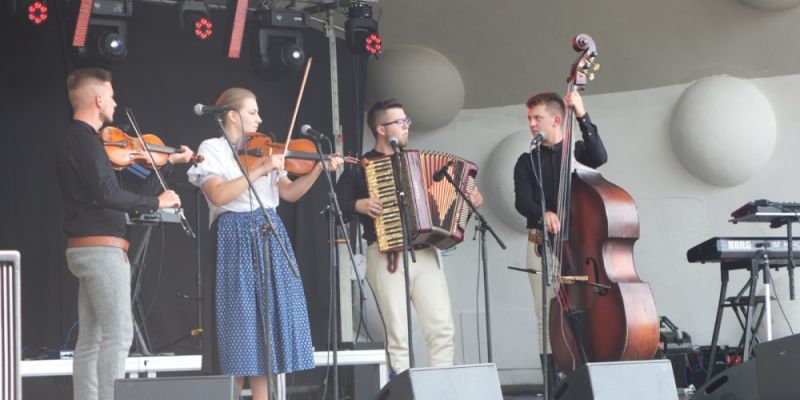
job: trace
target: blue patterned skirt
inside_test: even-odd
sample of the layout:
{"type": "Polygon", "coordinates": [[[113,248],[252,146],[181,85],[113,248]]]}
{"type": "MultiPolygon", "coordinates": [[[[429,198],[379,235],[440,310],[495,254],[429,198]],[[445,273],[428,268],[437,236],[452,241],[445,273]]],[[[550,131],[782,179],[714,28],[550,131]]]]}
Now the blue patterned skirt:
{"type": "MultiPolygon", "coordinates": [[[[264,273],[263,252],[264,234],[260,228],[264,223],[263,212],[257,210],[252,212],[230,212],[220,215],[217,222],[216,303],[217,334],[220,370],[222,374],[236,376],[261,376],[314,368],[313,351],[306,303],[301,278],[294,273],[279,245],[270,236],[271,274],[269,305],[272,361],[269,372],[267,368],[263,329],[265,316],[263,281],[264,273]]],[[[280,241],[285,244],[291,259],[296,260],[282,221],[273,209],[268,209],[280,241]]]]}

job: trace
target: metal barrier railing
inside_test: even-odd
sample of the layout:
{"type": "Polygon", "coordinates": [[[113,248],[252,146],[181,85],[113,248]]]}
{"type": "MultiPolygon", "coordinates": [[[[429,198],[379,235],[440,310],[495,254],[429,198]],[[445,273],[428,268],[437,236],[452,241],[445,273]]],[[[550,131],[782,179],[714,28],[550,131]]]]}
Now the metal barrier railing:
{"type": "Polygon", "coordinates": [[[16,251],[6,251],[0,250],[0,399],[21,400],[21,375],[20,371],[21,349],[21,324],[20,301],[20,253],[16,251]]]}

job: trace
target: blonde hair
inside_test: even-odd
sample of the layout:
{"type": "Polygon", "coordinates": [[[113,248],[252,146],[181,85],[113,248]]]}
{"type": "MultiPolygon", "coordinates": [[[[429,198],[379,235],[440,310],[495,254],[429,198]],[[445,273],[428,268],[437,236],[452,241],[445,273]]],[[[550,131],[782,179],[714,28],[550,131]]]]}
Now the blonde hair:
{"type": "Polygon", "coordinates": [[[256,96],[253,92],[247,89],[238,87],[233,87],[223,91],[216,101],[215,104],[216,107],[231,106],[237,109],[240,109],[247,98],[256,100],[256,96]]]}
{"type": "Polygon", "coordinates": [[[100,84],[113,81],[111,73],[107,70],[99,68],[84,68],[73,71],[66,79],[69,100],[71,105],[74,110],[84,106],[84,102],[91,99],[84,98],[84,94],[82,89],[90,85],[100,84]]]}

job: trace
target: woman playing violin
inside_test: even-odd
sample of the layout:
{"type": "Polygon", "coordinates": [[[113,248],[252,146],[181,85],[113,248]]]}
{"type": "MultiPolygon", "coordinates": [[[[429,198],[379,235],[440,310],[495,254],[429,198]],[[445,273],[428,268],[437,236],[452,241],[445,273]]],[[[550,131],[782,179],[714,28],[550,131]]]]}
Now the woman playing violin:
{"type": "Polygon", "coordinates": [[[273,228],[288,251],[289,260],[273,236],[259,228],[265,224],[264,217],[236,161],[231,145],[239,149],[243,148],[248,134],[255,132],[262,122],[255,94],[244,88],[229,88],[222,93],[216,103],[217,107],[230,106],[234,109],[221,115],[228,136],[205,140],[198,149],[198,155],[204,156],[204,162],[188,172],[190,183],[202,188],[208,202],[213,233],[216,238],[216,332],[220,373],[235,376],[240,389],[246,376],[256,400],[267,400],[267,375],[314,368],[313,352],[306,304],[301,278],[293,267],[296,263],[293,251],[284,227],[275,209],[282,199],[293,203],[302,197],[325,169],[334,170],[343,163],[340,156],[331,156],[324,165],[317,163],[310,172],[294,180],[289,179],[284,167],[284,155],[278,151],[266,149],[261,157],[243,164],[266,210],[274,224],[273,228]],[[265,301],[260,277],[264,276],[263,247],[266,238],[269,242],[270,260],[270,298],[265,301]],[[262,321],[266,320],[266,304],[269,308],[271,365],[267,367],[262,321]]]}

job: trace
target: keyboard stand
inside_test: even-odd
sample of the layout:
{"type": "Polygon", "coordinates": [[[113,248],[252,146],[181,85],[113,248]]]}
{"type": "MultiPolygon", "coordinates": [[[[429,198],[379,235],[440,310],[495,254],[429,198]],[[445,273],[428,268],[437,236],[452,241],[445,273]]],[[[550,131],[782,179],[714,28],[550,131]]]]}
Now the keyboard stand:
{"type": "Polygon", "coordinates": [[[142,280],[145,267],[145,260],[149,246],[150,238],[154,224],[139,224],[128,227],[131,245],[129,255],[131,270],[131,285],[132,295],[131,299],[133,327],[134,331],[134,344],[139,353],[144,356],[153,356],[149,344],[149,337],[146,326],[144,306],[141,297],[142,280]]]}
{"type": "Polygon", "coordinates": [[[743,362],[749,360],[754,344],[758,342],[757,331],[762,321],[766,316],[767,330],[767,341],[772,340],[771,290],[770,264],[766,251],[762,248],[753,257],[750,264],[750,277],[735,297],[726,300],[726,293],[729,280],[729,270],[741,268],[741,262],[721,262],[721,285],[718,305],[712,337],[711,350],[707,364],[706,382],[712,378],[716,358],[717,344],[720,331],[723,308],[729,307],[733,308],[743,328],[743,332],[739,347],[742,352],[743,362]],[[760,272],[763,276],[764,286],[764,295],[762,300],[756,298],[756,289],[760,272]],[[755,307],[763,301],[763,306],[754,325],[753,321],[755,307]],[[739,311],[745,316],[742,323],[739,311]],[[746,291],[748,293],[747,298],[743,296],[746,291]]]}

